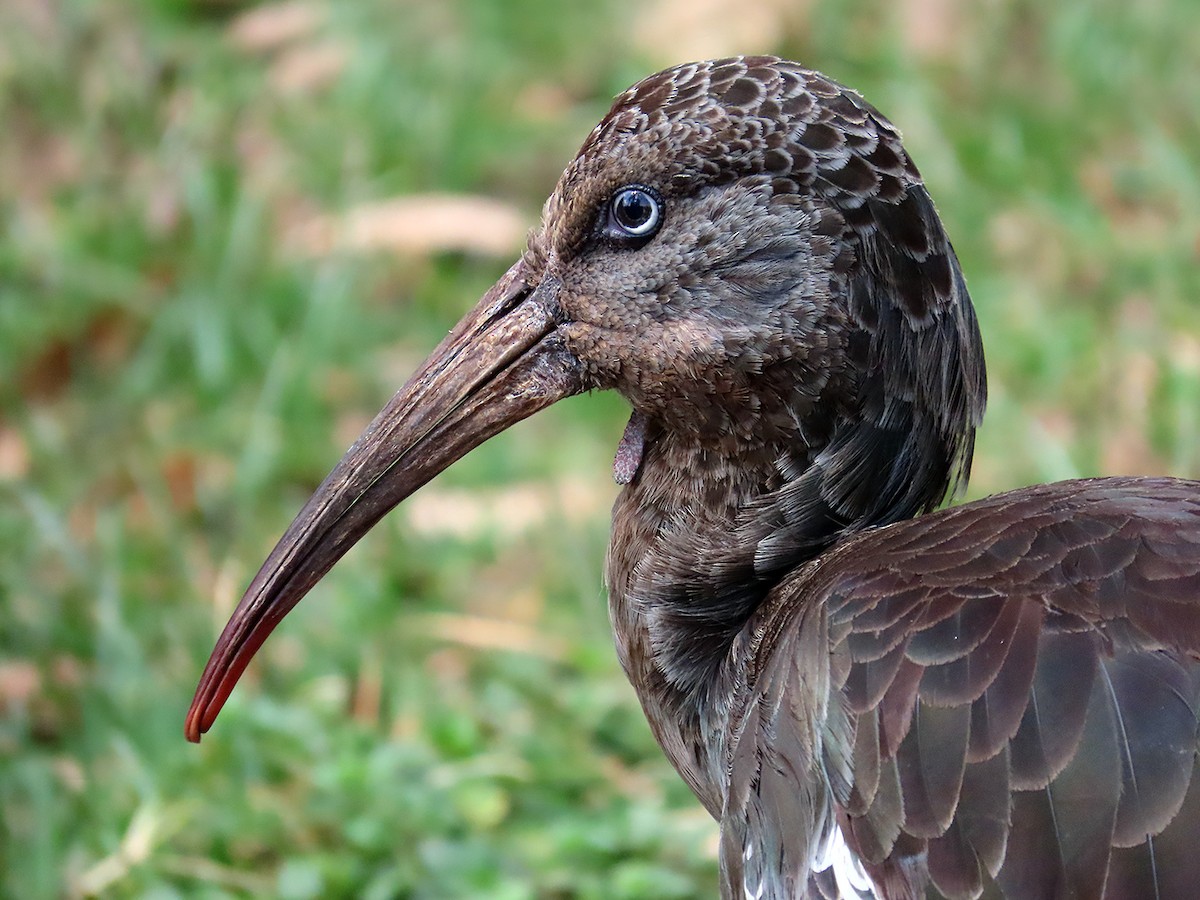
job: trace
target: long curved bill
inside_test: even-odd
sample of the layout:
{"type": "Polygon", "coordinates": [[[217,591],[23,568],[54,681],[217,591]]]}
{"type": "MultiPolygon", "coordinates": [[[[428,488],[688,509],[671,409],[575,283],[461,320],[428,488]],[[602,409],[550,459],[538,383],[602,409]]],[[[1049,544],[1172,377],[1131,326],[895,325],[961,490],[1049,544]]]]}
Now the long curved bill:
{"type": "Polygon", "coordinates": [[[185,734],[195,743],[211,726],[252,657],[278,623],[329,570],[387,512],[453,462],[495,434],[564,397],[582,391],[580,368],[556,329],[558,281],[547,277],[532,286],[526,265],[519,261],[493,286],[373,420],[300,511],[252,581],[217,642],[200,681],[186,720],[185,734]]]}

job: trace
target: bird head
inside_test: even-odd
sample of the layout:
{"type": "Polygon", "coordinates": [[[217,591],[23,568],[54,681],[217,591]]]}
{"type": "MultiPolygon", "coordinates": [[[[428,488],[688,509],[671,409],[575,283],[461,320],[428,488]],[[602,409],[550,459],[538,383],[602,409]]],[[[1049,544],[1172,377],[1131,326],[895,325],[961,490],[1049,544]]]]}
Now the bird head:
{"type": "Polygon", "coordinates": [[[899,197],[916,177],[893,129],[852,94],[813,73],[777,60],[747,59],[683,66],[650,77],[621,95],[566,170],[546,205],[543,227],[532,237],[527,269],[554,282],[564,343],[579,362],[585,386],[620,390],[645,417],[696,442],[720,442],[726,452],[793,434],[795,415],[805,415],[839,372],[852,333],[848,273],[856,261],[847,222],[836,201],[850,199],[836,181],[855,189],[857,203],[873,195],[899,197]],[[851,128],[867,136],[855,153],[851,128]]]}
{"type": "Polygon", "coordinates": [[[208,729],[251,657],[276,625],[341,556],[389,510],[455,460],[491,436],[561,398],[590,389],[616,389],[661,434],[734,457],[755,452],[795,475],[805,474],[831,525],[820,534],[902,518],[935,506],[970,459],[971,437],[983,410],[983,367],[977,328],[957,261],[917,172],[890,123],[855,93],[800,65],[768,57],[743,57],[683,65],[649,77],[622,94],[565,170],[522,257],[482,298],[368,426],[302,509],[256,575],[217,643],[196,693],[185,730],[192,741],[208,729]]]}

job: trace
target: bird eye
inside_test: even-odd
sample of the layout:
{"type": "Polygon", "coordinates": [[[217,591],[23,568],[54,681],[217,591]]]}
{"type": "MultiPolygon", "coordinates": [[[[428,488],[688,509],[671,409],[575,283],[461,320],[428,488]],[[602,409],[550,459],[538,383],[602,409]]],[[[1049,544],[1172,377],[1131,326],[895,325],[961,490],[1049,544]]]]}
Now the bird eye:
{"type": "Polygon", "coordinates": [[[609,219],[607,231],[610,237],[629,242],[640,244],[654,235],[661,224],[661,204],[657,195],[646,188],[638,186],[628,186],[620,189],[614,193],[609,205],[609,219]]]}

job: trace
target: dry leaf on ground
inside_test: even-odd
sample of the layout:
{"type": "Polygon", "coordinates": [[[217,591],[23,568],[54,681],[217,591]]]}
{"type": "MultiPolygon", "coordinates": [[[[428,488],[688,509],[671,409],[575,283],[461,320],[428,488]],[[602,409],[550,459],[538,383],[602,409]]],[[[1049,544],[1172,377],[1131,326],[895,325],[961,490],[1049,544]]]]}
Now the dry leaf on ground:
{"type": "Polygon", "coordinates": [[[340,215],[317,215],[297,226],[285,242],[307,255],[324,256],[337,250],[362,252],[383,251],[424,254],[449,251],[455,251],[507,258],[519,249],[527,230],[527,219],[513,206],[490,198],[462,195],[426,194],[357,205],[340,215]]]}
{"type": "Polygon", "coordinates": [[[315,33],[324,23],[326,17],[325,10],[319,5],[301,0],[289,0],[253,8],[235,17],[228,29],[229,40],[236,47],[244,52],[265,53],[273,51],[286,44],[307,38],[315,33]]]}

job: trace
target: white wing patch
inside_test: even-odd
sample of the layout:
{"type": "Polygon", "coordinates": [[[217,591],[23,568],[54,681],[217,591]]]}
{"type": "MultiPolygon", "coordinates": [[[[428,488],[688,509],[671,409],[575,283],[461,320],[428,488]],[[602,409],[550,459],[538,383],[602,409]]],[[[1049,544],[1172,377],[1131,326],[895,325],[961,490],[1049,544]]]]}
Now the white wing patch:
{"type": "MultiPolygon", "coordinates": [[[[764,880],[760,878],[756,886],[752,889],[750,884],[744,880],[743,885],[744,896],[745,900],[762,900],[765,889],[765,885],[764,880]]],[[[755,850],[753,843],[747,843],[744,848],[743,857],[744,862],[749,863],[753,858],[755,850]]],[[[751,867],[747,865],[745,868],[748,872],[751,867]]]]}
{"type": "MultiPolygon", "coordinates": [[[[817,846],[812,865],[812,872],[821,872],[832,868],[839,895],[843,900],[880,900],[873,884],[861,862],[848,845],[840,828],[835,825],[826,832],[826,836],[817,846]]],[[[753,885],[748,878],[743,881],[744,900],[777,900],[766,895],[767,879],[760,875],[753,885]]],[[[754,843],[749,842],[744,845],[743,856],[747,875],[756,868],[750,865],[755,855],[754,843]]]]}
{"type": "Polygon", "coordinates": [[[827,831],[825,839],[817,848],[813,865],[813,872],[820,872],[832,868],[839,895],[847,900],[877,900],[875,889],[861,862],[848,845],[840,828],[836,825],[827,831]]]}

